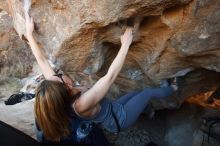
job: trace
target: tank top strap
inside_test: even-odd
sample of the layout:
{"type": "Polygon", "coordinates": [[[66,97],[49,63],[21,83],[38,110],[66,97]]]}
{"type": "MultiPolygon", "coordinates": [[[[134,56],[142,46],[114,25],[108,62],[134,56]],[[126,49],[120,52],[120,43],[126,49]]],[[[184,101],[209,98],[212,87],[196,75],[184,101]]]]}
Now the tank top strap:
{"type": "Polygon", "coordinates": [[[61,79],[62,83],[65,84],[65,83],[62,76],[64,75],[60,73],[59,74],[55,74],[52,76],[55,76],[61,79]]]}

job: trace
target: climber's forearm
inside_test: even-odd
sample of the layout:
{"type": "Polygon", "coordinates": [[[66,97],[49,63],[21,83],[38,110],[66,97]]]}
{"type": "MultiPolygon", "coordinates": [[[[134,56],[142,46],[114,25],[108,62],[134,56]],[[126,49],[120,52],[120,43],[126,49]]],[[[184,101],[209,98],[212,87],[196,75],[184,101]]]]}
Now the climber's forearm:
{"type": "Polygon", "coordinates": [[[121,48],[118,53],[116,57],[113,61],[109,68],[108,73],[107,71],[107,76],[111,77],[110,78],[110,81],[113,83],[120,72],[124,63],[126,57],[128,52],[129,46],[130,45],[122,45],[121,48]]]}
{"type": "Polygon", "coordinates": [[[46,79],[49,79],[52,75],[56,74],[55,73],[52,68],[48,61],[41,51],[33,36],[31,35],[32,36],[28,36],[28,38],[29,44],[36,59],[42,71],[42,72],[46,79]]]}
{"type": "Polygon", "coordinates": [[[94,92],[95,93],[94,96],[87,97],[87,101],[90,106],[93,107],[97,105],[105,96],[108,91],[120,72],[124,63],[127,53],[128,53],[129,45],[122,45],[117,55],[110,66],[108,71],[106,75],[97,81],[95,85],[92,88],[92,89],[94,92]],[[95,91],[96,90],[98,91],[95,91]]]}
{"type": "Polygon", "coordinates": [[[43,72],[45,78],[48,79],[54,75],[54,72],[48,61],[41,51],[41,50],[35,40],[33,36],[34,26],[34,22],[32,17],[30,17],[29,13],[28,15],[28,10],[26,10],[25,13],[25,18],[26,22],[25,20],[26,31],[26,35],[29,42],[29,44],[36,59],[42,71],[42,74],[43,72]]]}

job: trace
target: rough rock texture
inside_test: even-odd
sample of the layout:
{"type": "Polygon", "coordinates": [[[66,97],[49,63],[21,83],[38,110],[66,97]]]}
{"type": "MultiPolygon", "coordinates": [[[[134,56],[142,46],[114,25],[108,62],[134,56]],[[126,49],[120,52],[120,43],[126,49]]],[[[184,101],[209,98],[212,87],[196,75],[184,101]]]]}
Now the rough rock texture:
{"type": "MultiPolygon", "coordinates": [[[[183,76],[179,79],[180,89],[174,96],[162,101],[151,101],[156,109],[167,108],[175,108],[179,107],[186,97],[216,89],[220,80],[220,0],[95,0],[32,0],[31,16],[33,16],[36,27],[35,36],[41,47],[45,49],[49,59],[59,66],[82,84],[92,84],[105,73],[120,47],[120,35],[124,32],[126,24],[130,23],[136,19],[140,28],[134,32],[134,42],[130,49],[124,66],[109,95],[116,98],[125,92],[142,89],[147,86],[158,86],[160,80],[176,76],[183,76]]],[[[34,59],[29,49],[25,43],[19,39],[18,34],[23,40],[25,37],[23,6],[22,0],[0,0],[0,74],[2,79],[12,76],[21,78],[26,76],[31,70],[34,59]],[[18,35],[17,35],[11,26],[13,25],[18,35]],[[5,11],[7,11],[12,17],[11,19],[5,11]]],[[[193,134],[192,125],[187,125],[194,117],[198,117],[197,112],[193,113],[191,108],[186,114],[173,116],[166,119],[172,121],[164,129],[164,113],[155,126],[155,121],[144,125],[145,121],[141,121],[134,127],[120,134],[118,139],[113,141],[120,145],[128,138],[134,137],[137,141],[126,141],[124,145],[142,145],[150,140],[161,141],[165,138],[167,145],[176,145],[175,141],[171,141],[179,137],[186,136],[190,141],[183,140],[186,142],[194,142],[198,145],[203,134],[199,133],[193,134]],[[186,117],[191,114],[185,123],[180,122],[182,118],[186,117]],[[152,132],[146,132],[144,129],[153,128],[152,132]],[[156,131],[156,138],[149,137],[156,131]],[[192,134],[197,136],[192,139],[192,134]],[[139,135],[143,137],[140,141],[139,135]],[[161,131],[154,130],[157,128],[161,131]]],[[[8,80],[0,83],[0,120],[3,120],[33,136],[33,101],[24,102],[13,106],[3,106],[1,97],[7,97],[12,93],[20,89],[17,80],[8,80]]],[[[32,80],[31,76],[24,80],[32,80]]],[[[189,143],[184,143],[181,145],[189,145],[189,143]]]]}
{"type": "MultiPolygon", "coordinates": [[[[131,22],[137,17],[139,20],[140,29],[134,33],[134,42],[131,47],[123,69],[115,84],[112,88],[112,95],[116,96],[128,91],[141,89],[147,86],[157,86],[160,80],[175,76],[180,76],[199,68],[220,72],[220,68],[219,64],[220,60],[220,22],[220,2],[216,0],[196,0],[192,1],[188,0],[168,0],[164,1],[160,0],[134,1],[127,0],[119,1],[109,1],[105,0],[97,1],[71,1],[67,0],[63,1],[32,1],[31,15],[33,16],[36,26],[36,37],[40,44],[46,51],[50,59],[55,63],[61,66],[77,80],[81,81],[81,83],[86,83],[91,84],[105,73],[113,58],[120,47],[120,36],[123,32],[125,28],[126,22],[131,22]]],[[[21,37],[25,33],[22,1],[18,0],[7,0],[8,5],[7,9],[13,17],[14,23],[14,27],[21,37]]],[[[3,8],[5,4],[3,2],[0,7],[3,8]]],[[[184,97],[185,92],[182,92],[184,97]]]]}
{"type": "Polygon", "coordinates": [[[10,77],[24,78],[29,73],[32,71],[33,61],[34,63],[34,58],[29,47],[28,46],[25,42],[21,41],[19,37],[13,27],[13,23],[12,19],[8,14],[6,11],[1,11],[0,9],[0,76],[0,80],[5,80],[5,78],[10,77]]]}

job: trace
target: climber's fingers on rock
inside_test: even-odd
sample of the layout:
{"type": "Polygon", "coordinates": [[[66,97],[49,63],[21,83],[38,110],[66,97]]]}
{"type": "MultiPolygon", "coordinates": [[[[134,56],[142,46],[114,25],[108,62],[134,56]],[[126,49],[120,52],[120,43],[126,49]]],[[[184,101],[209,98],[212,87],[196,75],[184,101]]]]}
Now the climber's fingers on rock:
{"type": "Polygon", "coordinates": [[[26,24],[28,23],[33,24],[33,17],[30,16],[28,12],[25,12],[25,16],[26,24]]]}
{"type": "Polygon", "coordinates": [[[26,30],[27,36],[31,36],[33,31],[34,31],[34,23],[33,18],[29,16],[29,18],[30,19],[26,20],[26,30]]]}
{"type": "Polygon", "coordinates": [[[132,33],[133,29],[133,27],[127,27],[125,31],[125,33],[132,33]]]}
{"type": "Polygon", "coordinates": [[[28,20],[26,20],[26,27],[28,28],[32,28],[34,25],[33,18],[31,17],[30,16],[28,20]]]}

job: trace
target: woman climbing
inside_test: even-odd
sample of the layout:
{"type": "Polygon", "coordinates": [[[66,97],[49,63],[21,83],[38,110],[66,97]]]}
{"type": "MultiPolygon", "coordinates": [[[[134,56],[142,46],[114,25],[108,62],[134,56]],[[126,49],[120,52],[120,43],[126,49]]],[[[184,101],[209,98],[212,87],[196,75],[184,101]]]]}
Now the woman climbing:
{"type": "MultiPolygon", "coordinates": [[[[73,82],[67,75],[56,75],[52,68],[38,46],[32,34],[34,27],[33,19],[27,14],[28,16],[26,19],[26,29],[28,42],[45,78],[45,80],[40,83],[36,90],[35,96],[36,96],[34,109],[36,120],[46,139],[55,142],[59,142],[65,139],[70,139],[74,132],[74,137],[82,138],[82,134],[79,129],[75,128],[76,123],[95,123],[110,132],[118,132],[129,127],[136,121],[151,99],[154,98],[160,99],[171,95],[174,90],[174,86],[169,86],[158,88],[147,88],[140,92],[133,92],[118,98],[116,101],[112,101],[105,97],[111,86],[117,77],[123,65],[130,46],[132,42],[132,28],[128,27],[125,32],[121,37],[121,47],[117,55],[110,66],[106,74],[102,77],[89,89],[74,87],[73,82]]],[[[88,132],[89,127],[88,124],[84,127],[84,131],[88,132]]]]}

